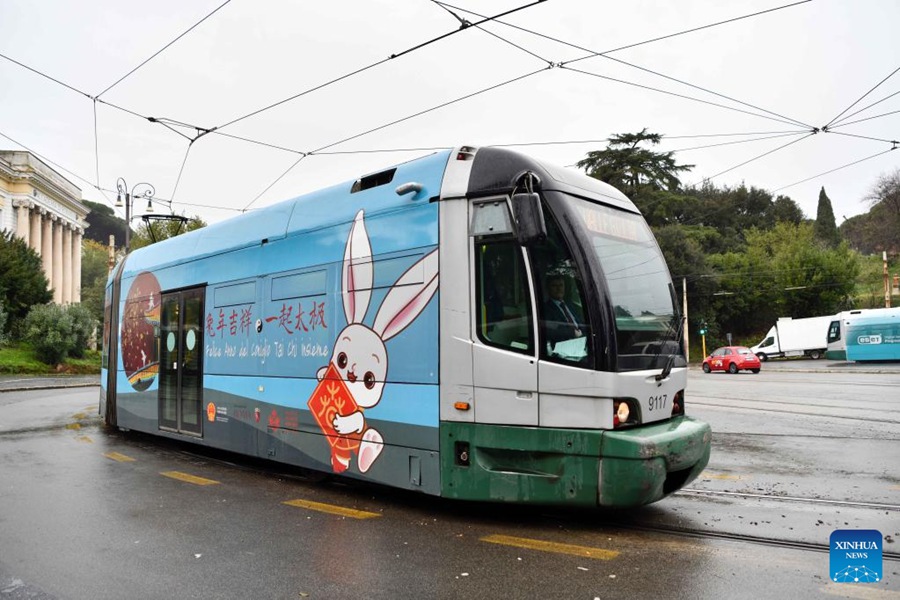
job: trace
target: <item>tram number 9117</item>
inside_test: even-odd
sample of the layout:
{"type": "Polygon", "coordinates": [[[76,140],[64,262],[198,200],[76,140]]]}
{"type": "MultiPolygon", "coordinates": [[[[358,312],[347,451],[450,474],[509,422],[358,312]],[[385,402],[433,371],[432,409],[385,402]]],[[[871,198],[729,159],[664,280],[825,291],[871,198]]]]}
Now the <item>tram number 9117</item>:
{"type": "Polygon", "coordinates": [[[668,400],[667,394],[656,396],[649,396],[649,411],[660,410],[666,408],[668,400]]]}

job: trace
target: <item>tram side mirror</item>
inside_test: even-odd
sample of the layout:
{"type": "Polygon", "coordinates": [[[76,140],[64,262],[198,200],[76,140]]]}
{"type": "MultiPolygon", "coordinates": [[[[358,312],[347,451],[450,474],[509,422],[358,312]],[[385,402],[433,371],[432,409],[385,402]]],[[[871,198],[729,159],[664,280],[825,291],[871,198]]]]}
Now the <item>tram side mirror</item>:
{"type": "Polygon", "coordinates": [[[540,242],[546,239],[547,235],[546,227],[539,194],[533,193],[517,193],[512,195],[512,204],[513,214],[516,224],[517,240],[522,245],[529,245],[540,242]]]}

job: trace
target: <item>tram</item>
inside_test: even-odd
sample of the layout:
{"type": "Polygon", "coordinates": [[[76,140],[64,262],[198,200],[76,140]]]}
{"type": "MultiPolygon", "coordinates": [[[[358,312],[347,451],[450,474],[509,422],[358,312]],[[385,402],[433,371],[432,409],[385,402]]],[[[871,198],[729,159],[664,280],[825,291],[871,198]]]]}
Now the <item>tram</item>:
{"type": "Polygon", "coordinates": [[[900,307],[893,308],[865,309],[840,312],[831,322],[828,331],[826,357],[831,360],[856,361],[886,361],[900,360],[900,307]]]}
{"type": "Polygon", "coordinates": [[[107,288],[99,413],[109,425],[433,495],[464,500],[588,506],[635,506],[657,501],[694,480],[709,462],[710,426],[685,415],[687,367],[680,343],[683,330],[671,277],[650,229],[633,203],[613,187],[579,173],[546,164],[506,149],[461,147],[433,154],[132,251],[113,270],[107,288]]]}

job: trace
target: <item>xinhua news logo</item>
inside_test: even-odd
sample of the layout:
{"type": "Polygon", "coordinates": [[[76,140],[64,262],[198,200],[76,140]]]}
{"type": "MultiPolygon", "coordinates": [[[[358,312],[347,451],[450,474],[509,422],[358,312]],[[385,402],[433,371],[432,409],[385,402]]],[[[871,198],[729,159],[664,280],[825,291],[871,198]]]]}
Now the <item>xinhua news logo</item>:
{"type": "Polygon", "coordinates": [[[830,536],[830,580],[839,583],[875,583],[881,581],[883,572],[882,553],[882,536],[880,532],[875,530],[835,530],[830,536]]]}

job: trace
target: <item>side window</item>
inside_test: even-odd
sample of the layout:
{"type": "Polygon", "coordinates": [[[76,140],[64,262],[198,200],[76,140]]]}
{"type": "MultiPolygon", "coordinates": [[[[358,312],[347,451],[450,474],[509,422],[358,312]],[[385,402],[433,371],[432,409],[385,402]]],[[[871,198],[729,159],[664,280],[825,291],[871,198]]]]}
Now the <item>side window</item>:
{"type": "Polygon", "coordinates": [[[532,314],[529,287],[521,247],[513,240],[490,242],[476,240],[475,245],[476,306],[477,312],[476,319],[477,335],[485,344],[513,351],[534,354],[534,339],[532,314]]]}
{"type": "Polygon", "coordinates": [[[766,347],[772,346],[774,343],[774,338],[772,337],[767,337],[760,345],[761,348],[766,347]]]}
{"type": "Polygon", "coordinates": [[[553,217],[545,205],[545,214],[547,229],[547,240],[531,247],[531,254],[540,321],[541,339],[540,345],[541,358],[557,362],[590,366],[591,360],[591,332],[582,279],[568,247],[553,217]]]}

